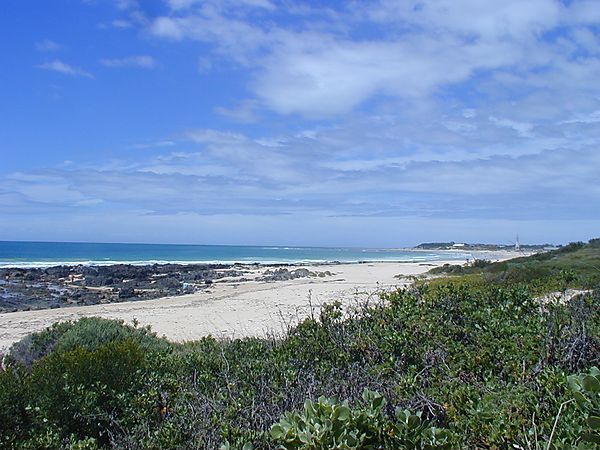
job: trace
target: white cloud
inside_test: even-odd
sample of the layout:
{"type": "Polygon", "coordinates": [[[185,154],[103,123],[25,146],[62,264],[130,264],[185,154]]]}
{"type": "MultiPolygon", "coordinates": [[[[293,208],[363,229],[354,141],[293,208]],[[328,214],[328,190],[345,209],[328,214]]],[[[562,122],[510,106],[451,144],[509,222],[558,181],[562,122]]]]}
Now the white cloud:
{"type": "Polygon", "coordinates": [[[112,27],[120,29],[126,29],[130,28],[134,25],[131,21],[122,19],[116,19],[110,22],[110,23],[112,27]]]}
{"type": "Polygon", "coordinates": [[[378,94],[406,98],[421,98],[434,94],[439,87],[467,80],[475,71],[495,68],[522,60],[522,54],[509,48],[503,49],[501,44],[495,47],[482,43],[476,43],[466,47],[458,40],[448,39],[444,42],[424,36],[411,36],[395,42],[349,42],[316,35],[304,37],[281,46],[267,59],[254,85],[257,95],[269,106],[277,112],[285,114],[296,113],[319,117],[349,112],[366,100],[378,94]]]}
{"type": "Polygon", "coordinates": [[[245,123],[253,123],[259,121],[259,116],[257,112],[259,108],[259,103],[252,100],[245,100],[238,105],[232,108],[228,108],[221,106],[215,108],[215,112],[236,122],[245,123]]]}
{"type": "MultiPolygon", "coordinates": [[[[61,211],[92,211],[98,208],[109,211],[147,211],[166,216],[189,214],[244,217],[289,215],[293,217],[345,217],[430,218],[439,221],[462,218],[465,224],[478,220],[507,220],[517,224],[527,220],[563,220],[575,218],[600,221],[597,209],[587,207],[600,201],[600,154],[596,152],[597,142],[587,132],[589,123],[558,123],[551,117],[536,126],[534,134],[522,133],[518,114],[493,122],[489,105],[480,105],[475,116],[465,119],[461,105],[434,113],[410,109],[385,116],[360,116],[341,124],[252,137],[233,130],[198,129],[184,132],[179,140],[157,141],[146,146],[164,147],[161,154],[131,154],[130,159],[103,164],[91,163],[86,166],[79,163],[0,178],[0,205],[7,214],[61,211]],[[462,121],[477,127],[477,134],[460,126],[448,127],[448,123],[462,121]]],[[[520,112],[527,115],[532,105],[524,105],[520,112]]],[[[350,224],[359,219],[347,219],[350,224]]]]}
{"type": "Polygon", "coordinates": [[[571,24],[590,24],[597,25],[600,20],[600,9],[596,0],[579,0],[571,3],[565,15],[565,22],[571,24]]]}
{"type": "Polygon", "coordinates": [[[536,35],[559,24],[561,20],[561,14],[565,13],[561,3],[555,0],[530,0],[526,2],[518,0],[508,0],[500,2],[482,2],[478,0],[410,0],[402,2],[391,0],[382,0],[375,6],[371,8],[360,8],[371,18],[381,22],[403,22],[427,28],[434,32],[446,32],[457,33],[467,36],[477,36],[488,40],[502,38],[526,38],[532,35],[536,35]]]}
{"type": "Polygon", "coordinates": [[[515,121],[510,119],[502,118],[497,118],[491,115],[489,118],[490,121],[500,127],[504,127],[512,129],[517,132],[520,136],[525,137],[531,137],[532,135],[533,125],[530,123],[526,123],[515,121]]]}
{"type": "MultiPolygon", "coordinates": [[[[598,224],[600,211],[588,206],[600,203],[600,127],[599,60],[596,3],[576,0],[565,4],[554,0],[512,1],[483,4],[476,0],[390,1],[345,3],[336,9],[287,2],[285,12],[267,2],[170,0],[163,16],[134,22],[156,38],[172,40],[164,45],[179,45],[182,40],[198,41],[197,49],[187,42],[190,68],[223,70],[237,84],[235,94],[213,110],[222,117],[241,123],[228,129],[190,129],[173,138],[132,146],[137,149],[154,147],[153,152],[131,152],[121,161],[95,161],[86,166],[76,162],[68,166],[10,179],[0,179],[0,203],[7,210],[35,210],[42,202],[45,209],[92,208],[95,203],[112,211],[144,211],[168,217],[195,215],[218,217],[291,216],[294,222],[306,217],[378,217],[446,221],[462,219],[520,223],[530,220],[570,222],[577,218],[598,224]],[[236,95],[246,87],[247,98],[236,95]],[[305,121],[302,116],[325,121],[305,121]]],[[[102,61],[109,66],[137,65],[139,61],[127,58],[102,61]]],[[[60,65],[47,69],[75,75],[78,69],[57,61],[60,65]]],[[[197,80],[210,86],[212,77],[202,73],[197,80]]]]}
{"type": "Polygon", "coordinates": [[[179,20],[168,17],[158,17],[153,23],[151,28],[151,32],[156,36],[178,40],[182,39],[185,35],[182,22],[179,20]]]}
{"type": "Polygon", "coordinates": [[[203,56],[198,58],[198,70],[200,73],[204,73],[208,72],[212,69],[213,65],[211,59],[207,57],[203,56]]]}
{"type": "Polygon", "coordinates": [[[225,6],[242,7],[261,8],[271,10],[276,8],[272,2],[268,0],[219,0],[215,1],[199,0],[167,0],[169,7],[174,10],[183,10],[201,4],[211,4],[222,7],[225,6]]]}
{"type": "MultiPolygon", "coordinates": [[[[308,16],[298,14],[290,24],[281,24],[275,16],[269,21],[253,21],[242,11],[232,5],[249,2],[196,2],[192,0],[170,0],[172,14],[156,18],[148,29],[156,36],[175,40],[192,39],[213,45],[213,52],[252,69],[250,87],[263,106],[282,114],[299,114],[314,118],[329,117],[354,111],[368,100],[382,98],[429,98],[442,90],[470,80],[475,76],[506,70],[512,73],[523,73],[533,69],[547,69],[556,66],[558,58],[562,58],[561,64],[576,69],[578,62],[570,56],[578,47],[564,47],[566,40],[547,38],[545,33],[565,25],[579,25],[573,38],[593,47],[594,35],[584,27],[592,19],[583,17],[581,10],[591,8],[580,1],[566,6],[555,0],[510,1],[485,5],[476,0],[407,1],[401,2],[383,0],[367,6],[358,2],[334,12],[325,8],[313,8],[308,16]],[[379,27],[377,36],[367,31],[368,38],[356,39],[352,33],[379,27]],[[318,14],[329,19],[327,28],[320,23],[318,14]]],[[[290,15],[298,9],[296,4],[290,4],[290,15]]]]}
{"type": "Polygon", "coordinates": [[[145,143],[141,143],[132,145],[131,148],[138,149],[158,148],[161,147],[171,147],[176,145],[175,141],[169,140],[162,140],[160,141],[151,142],[145,143]]]}
{"type": "Polygon", "coordinates": [[[198,143],[221,144],[235,144],[248,141],[244,135],[237,133],[208,129],[200,129],[198,130],[190,130],[186,132],[186,136],[193,141],[198,143]]]}
{"type": "Polygon", "coordinates": [[[151,69],[157,67],[157,63],[153,57],[145,55],[136,55],[122,58],[108,59],[101,59],[100,62],[103,65],[107,67],[119,68],[122,67],[134,67],[147,69],[151,69]]]}
{"type": "Polygon", "coordinates": [[[49,62],[35,66],[41,69],[53,71],[76,77],[82,76],[80,77],[94,78],[93,74],[81,68],[67,64],[60,60],[56,60],[49,62]]]}
{"type": "Polygon", "coordinates": [[[560,124],[574,124],[578,123],[585,124],[592,124],[600,122],[600,110],[596,110],[588,114],[578,114],[576,117],[561,121],[560,124]]]}
{"type": "Polygon", "coordinates": [[[270,33],[245,21],[235,17],[224,17],[221,12],[214,8],[205,6],[200,12],[188,15],[161,16],[153,20],[149,27],[149,32],[155,36],[177,41],[185,39],[192,39],[215,44],[217,53],[228,58],[232,58],[238,63],[245,65],[254,65],[257,61],[253,58],[256,51],[262,48],[268,49],[273,44],[273,38],[270,33]]]}
{"type": "Polygon", "coordinates": [[[43,40],[35,43],[35,47],[37,51],[44,52],[53,52],[58,50],[62,47],[59,44],[51,40],[47,39],[43,40]]]}
{"type": "Polygon", "coordinates": [[[139,7],[139,3],[138,0],[115,0],[116,6],[120,9],[125,10],[139,7]]]}

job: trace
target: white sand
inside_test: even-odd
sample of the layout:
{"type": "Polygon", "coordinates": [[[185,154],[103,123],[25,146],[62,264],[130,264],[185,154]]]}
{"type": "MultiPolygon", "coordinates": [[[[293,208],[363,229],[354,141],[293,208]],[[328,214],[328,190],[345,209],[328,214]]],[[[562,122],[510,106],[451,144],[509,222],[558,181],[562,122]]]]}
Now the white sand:
{"type": "MultiPolygon", "coordinates": [[[[382,291],[392,290],[405,285],[410,281],[406,277],[424,273],[433,267],[448,263],[461,263],[457,261],[437,261],[433,263],[370,263],[303,266],[314,272],[331,271],[333,276],[303,278],[287,281],[270,282],[225,280],[215,283],[208,290],[187,295],[150,300],[9,313],[0,314],[0,353],[29,333],[41,330],[58,321],[72,320],[92,316],[123,320],[131,324],[136,319],[142,326],[150,325],[157,333],[175,341],[193,340],[210,334],[217,337],[263,336],[267,334],[280,334],[289,326],[310,313],[309,303],[317,309],[319,305],[339,300],[346,305],[382,291]]],[[[506,259],[517,256],[510,252],[479,254],[478,257],[489,259],[506,259]]],[[[267,269],[256,269],[253,275],[258,276],[267,269]]]]}

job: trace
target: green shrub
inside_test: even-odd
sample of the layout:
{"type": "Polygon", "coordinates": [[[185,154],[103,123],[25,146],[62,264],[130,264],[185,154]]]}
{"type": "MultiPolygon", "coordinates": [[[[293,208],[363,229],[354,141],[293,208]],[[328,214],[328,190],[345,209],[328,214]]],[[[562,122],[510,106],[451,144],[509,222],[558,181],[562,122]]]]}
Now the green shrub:
{"type": "Polygon", "coordinates": [[[35,420],[39,423],[50,423],[65,434],[73,434],[82,438],[91,437],[107,442],[111,428],[123,419],[131,398],[142,385],[144,354],[139,345],[131,340],[108,342],[92,351],[80,347],[66,352],[53,352],[34,366],[30,376],[31,408],[40,414],[35,420]]]}
{"type": "Polygon", "coordinates": [[[307,399],[301,412],[286,413],[282,419],[271,428],[271,436],[284,450],[359,449],[381,449],[385,448],[404,449],[439,449],[450,448],[451,436],[448,430],[434,427],[422,419],[420,413],[414,414],[407,410],[397,409],[395,420],[388,418],[384,411],[385,399],[376,392],[365,390],[363,394],[363,403],[359,407],[351,408],[347,401],[341,402],[334,398],[320,397],[316,403],[307,399]]]}
{"type": "Polygon", "coordinates": [[[0,376],[0,448],[126,448],[131,450],[220,448],[273,450],[288,438],[298,446],[300,421],[311,424],[312,439],[332,424],[321,437],[327,442],[354,444],[354,438],[365,448],[407,448],[454,445],[458,448],[529,449],[528,444],[550,442],[552,450],[584,445],[579,437],[589,428],[572,401],[564,407],[554,428],[558,409],[571,398],[565,382],[568,373],[577,373],[599,363],[600,294],[586,295],[567,303],[541,304],[535,297],[536,285],[488,283],[476,273],[451,280],[441,279],[384,295],[344,312],[338,303],[326,306],[320,315],[303,321],[282,339],[249,339],[219,340],[209,337],[183,344],[172,344],[144,330],[118,322],[92,319],[57,325],[31,337],[13,349],[14,360],[0,376]],[[276,442],[269,437],[271,428],[277,419],[286,434],[276,442]],[[30,355],[29,364],[15,352],[17,348],[30,355]],[[364,389],[381,393],[363,399],[364,389]],[[307,413],[304,401],[324,397],[312,403],[307,413]]]}
{"type": "Polygon", "coordinates": [[[26,400],[24,397],[26,379],[26,375],[17,369],[10,368],[6,371],[0,370],[0,448],[9,448],[14,442],[24,438],[27,432],[29,426],[28,415],[26,409],[26,400]]]}
{"type": "Polygon", "coordinates": [[[588,374],[573,375],[568,378],[569,385],[572,391],[573,398],[579,409],[583,414],[587,425],[587,429],[581,436],[582,441],[595,444],[600,444],[600,370],[596,367],[592,367],[588,374]]]}
{"type": "Polygon", "coordinates": [[[149,327],[141,328],[125,325],[123,321],[110,320],[94,317],[80,319],[75,322],[69,321],[56,323],[47,329],[37,333],[32,333],[11,347],[6,358],[8,366],[20,364],[30,368],[34,362],[53,351],[66,352],[79,348],[94,350],[100,346],[108,343],[130,339],[134,340],[145,350],[167,349],[170,345],[166,340],[157,338],[155,334],[151,332],[149,327]]]}

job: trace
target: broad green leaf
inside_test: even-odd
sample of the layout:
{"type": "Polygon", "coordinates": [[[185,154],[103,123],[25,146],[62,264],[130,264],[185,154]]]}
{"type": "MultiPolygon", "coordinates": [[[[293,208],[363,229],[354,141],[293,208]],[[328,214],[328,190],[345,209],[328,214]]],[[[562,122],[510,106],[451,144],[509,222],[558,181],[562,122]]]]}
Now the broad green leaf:
{"type": "Polygon", "coordinates": [[[373,399],[372,405],[374,409],[378,409],[382,408],[385,403],[385,400],[383,396],[379,395],[373,399]]]}
{"type": "Polygon", "coordinates": [[[282,426],[278,424],[274,424],[271,428],[270,433],[271,437],[276,440],[281,440],[286,434],[282,426]]]}
{"type": "Polygon", "coordinates": [[[589,426],[593,429],[598,430],[600,429],[600,417],[596,416],[590,416],[587,418],[587,422],[589,426]]]}
{"type": "Polygon", "coordinates": [[[594,442],[592,443],[600,444],[600,435],[596,433],[583,433],[581,436],[582,440],[589,442],[594,442]]]}
{"type": "Polygon", "coordinates": [[[571,375],[567,377],[567,382],[572,392],[579,392],[581,389],[581,385],[578,377],[574,375],[571,375]]]}
{"type": "Polygon", "coordinates": [[[600,392],[600,381],[595,377],[591,375],[587,375],[583,377],[582,383],[584,388],[589,392],[600,392]]]}
{"type": "Polygon", "coordinates": [[[588,402],[588,399],[580,392],[574,392],[573,395],[574,398],[579,407],[583,408],[588,402]]]}
{"type": "Polygon", "coordinates": [[[408,418],[408,427],[412,429],[414,429],[418,428],[421,422],[420,418],[418,416],[414,415],[410,415],[408,418]]]}
{"type": "Polygon", "coordinates": [[[350,414],[351,412],[349,408],[345,406],[341,406],[336,409],[336,410],[334,414],[334,418],[336,418],[341,421],[346,421],[350,418],[350,414]]]}

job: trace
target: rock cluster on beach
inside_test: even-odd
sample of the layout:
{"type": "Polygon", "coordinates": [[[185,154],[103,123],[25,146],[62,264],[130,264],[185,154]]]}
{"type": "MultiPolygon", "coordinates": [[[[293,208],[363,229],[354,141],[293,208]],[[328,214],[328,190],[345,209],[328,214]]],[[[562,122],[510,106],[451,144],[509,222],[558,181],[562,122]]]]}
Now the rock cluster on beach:
{"type": "MultiPolygon", "coordinates": [[[[185,264],[141,265],[118,264],[106,266],[60,266],[45,268],[0,268],[0,313],[26,310],[43,309],[149,299],[193,293],[211,287],[214,283],[227,281],[238,282],[249,281],[248,275],[263,266],[255,265],[185,264]]],[[[268,268],[254,279],[258,281],[282,281],[305,277],[325,276],[323,272],[316,273],[304,268],[290,270],[286,268],[268,268]]]]}
{"type": "Polygon", "coordinates": [[[139,266],[124,264],[106,266],[60,266],[45,268],[8,268],[0,269],[0,312],[34,309],[40,309],[156,298],[194,292],[217,280],[227,277],[242,277],[245,271],[235,266],[213,265],[208,264],[198,265],[185,265],[175,264],[139,266]]]}
{"type": "Polygon", "coordinates": [[[305,268],[299,268],[294,270],[290,270],[286,268],[282,267],[273,270],[269,269],[265,271],[262,277],[257,280],[269,282],[278,281],[286,281],[295,279],[299,278],[312,277],[321,277],[334,275],[330,271],[320,272],[312,272],[305,268]]]}

